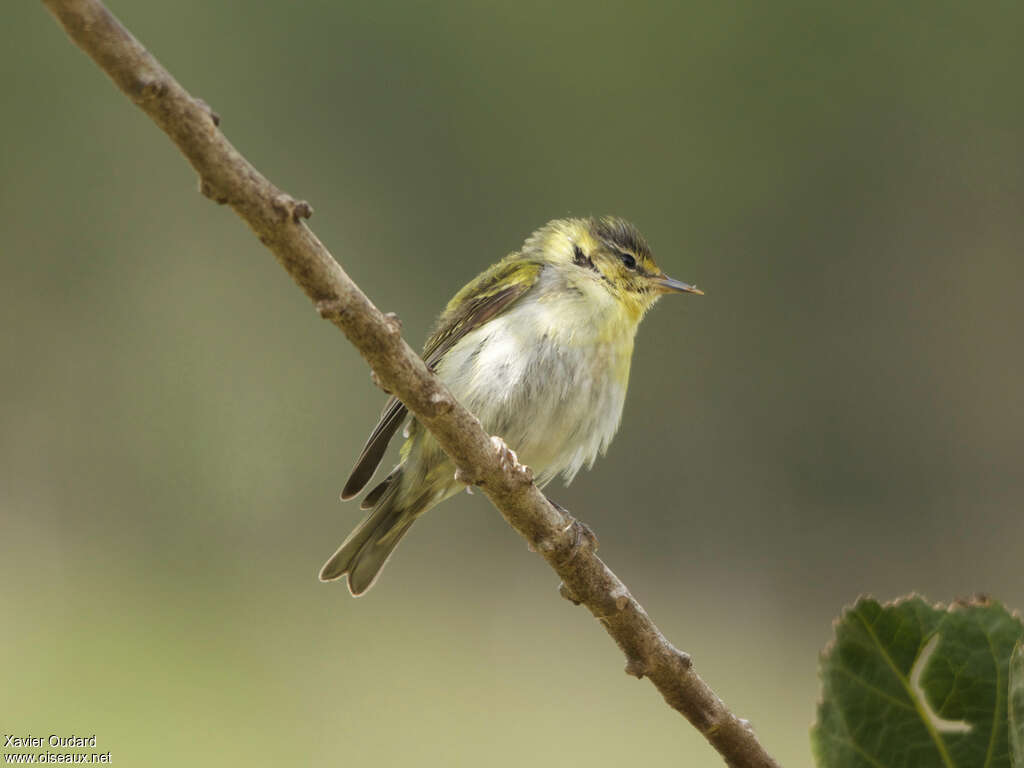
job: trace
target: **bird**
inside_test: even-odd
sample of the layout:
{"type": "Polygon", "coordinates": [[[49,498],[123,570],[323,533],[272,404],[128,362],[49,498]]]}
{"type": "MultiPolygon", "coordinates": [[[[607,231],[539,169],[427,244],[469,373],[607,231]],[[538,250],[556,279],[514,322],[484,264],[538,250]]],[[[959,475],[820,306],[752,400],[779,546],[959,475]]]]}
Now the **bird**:
{"type": "MultiPolygon", "coordinates": [[[[469,282],[449,301],[424,347],[423,358],[457,400],[475,414],[488,434],[499,436],[534,473],[535,483],[541,488],[561,474],[566,484],[606,451],[620,423],[626,396],[635,336],[643,317],[664,294],[704,294],[696,286],[668,277],[653,260],[649,246],[636,227],[620,217],[601,217],[554,219],[532,233],[519,250],[509,254],[469,282]]],[[[346,577],[350,594],[358,597],[371,588],[400,541],[419,517],[466,486],[456,478],[456,466],[426,429],[413,417],[407,427],[398,465],[364,497],[360,507],[369,513],[324,565],[318,575],[322,582],[346,577]]],[[[358,495],[372,479],[393,437],[408,417],[406,406],[391,396],[363,448],[340,496],[344,501],[358,495]]]]}

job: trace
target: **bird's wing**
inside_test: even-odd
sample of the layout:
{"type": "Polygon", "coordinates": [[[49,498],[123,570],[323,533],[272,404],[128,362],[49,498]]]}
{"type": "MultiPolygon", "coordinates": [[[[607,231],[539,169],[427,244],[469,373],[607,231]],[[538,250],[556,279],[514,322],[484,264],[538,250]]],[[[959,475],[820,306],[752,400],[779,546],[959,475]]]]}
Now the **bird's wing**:
{"type": "MultiPolygon", "coordinates": [[[[462,289],[451,301],[441,316],[435,330],[424,347],[423,358],[432,371],[448,351],[469,332],[493,319],[509,308],[535,284],[543,266],[536,262],[527,262],[510,257],[500,262],[480,275],[462,289]]],[[[406,417],[407,409],[397,398],[391,397],[386,404],[379,422],[371,433],[342,491],[341,498],[348,499],[359,493],[370,480],[380,463],[391,439],[406,417]]]]}
{"type": "Polygon", "coordinates": [[[370,480],[380,463],[391,439],[403,421],[407,412],[406,407],[396,398],[392,396],[385,405],[381,418],[368,438],[342,491],[341,498],[347,500],[359,493],[370,480]]]}

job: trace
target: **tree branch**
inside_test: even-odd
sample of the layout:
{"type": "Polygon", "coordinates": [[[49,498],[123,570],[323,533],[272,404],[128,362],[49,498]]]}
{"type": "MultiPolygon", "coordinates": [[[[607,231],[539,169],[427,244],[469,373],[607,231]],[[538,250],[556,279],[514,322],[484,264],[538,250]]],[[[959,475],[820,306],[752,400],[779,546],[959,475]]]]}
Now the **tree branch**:
{"type": "Polygon", "coordinates": [[[734,716],[692,668],[690,658],[670,644],[626,587],[594,553],[590,540],[568,514],[550,504],[533,483],[530,469],[520,464],[499,438],[487,436],[476,417],[459,404],[403,339],[397,317],[381,313],[350,278],[303,221],[313,213],[309,204],[283,193],[253,167],[218,130],[219,118],[202,100],[191,97],[98,0],[42,0],[71,38],[103,69],[116,85],[172,139],[199,175],[201,193],[220,203],[230,205],[272,252],[315,305],[320,315],[338,327],[368,362],[379,384],[404,402],[458,466],[460,480],[480,486],[507,521],[543,557],[562,579],[561,594],[590,610],[627,656],[626,673],[651,680],[671,707],[682,713],[732,766],[765,768],[778,765],[758,742],[748,723],[734,716]]]}

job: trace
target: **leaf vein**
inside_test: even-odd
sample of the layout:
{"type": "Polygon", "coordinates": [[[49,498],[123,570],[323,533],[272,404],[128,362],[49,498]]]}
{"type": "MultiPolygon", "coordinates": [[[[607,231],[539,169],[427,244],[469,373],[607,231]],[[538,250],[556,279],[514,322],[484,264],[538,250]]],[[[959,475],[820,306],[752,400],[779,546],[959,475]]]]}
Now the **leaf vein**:
{"type": "Polygon", "coordinates": [[[904,688],[934,744],[946,768],[956,768],[941,738],[921,704],[913,691],[908,679],[903,675],[886,649],[880,641],[873,628],[859,612],[855,613],[883,658],[904,688]]]}
{"type": "Polygon", "coordinates": [[[916,711],[912,704],[899,699],[861,677],[846,667],[837,666],[836,669],[850,677],[851,679],[893,703],[913,712],[916,711]]]}
{"type": "Polygon", "coordinates": [[[995,746],[997,726],[1000,721],[1001,709],[1000,709],[1003,687],[1002,670],[998,655],[994,646],[989,632],[983,629],[983,633],[990,650],[995,667],[996,675],[995,697],[996,697],[993,713],[992,726],[984,767],[987,768],[991,765],[995,746]]]}

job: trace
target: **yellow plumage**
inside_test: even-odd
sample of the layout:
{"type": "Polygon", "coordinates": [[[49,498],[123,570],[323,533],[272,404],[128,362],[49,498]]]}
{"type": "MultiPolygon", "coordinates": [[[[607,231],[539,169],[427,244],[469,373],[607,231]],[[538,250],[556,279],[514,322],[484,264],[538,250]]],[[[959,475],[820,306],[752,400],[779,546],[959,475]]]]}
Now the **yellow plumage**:
{"type": "MultiPolygon", "coordinates": [[[[561,473],[567,483],[607,448],[619,425],[626,393],[635,334],[643,316],[663,293],[701,293],[694,287],[666,277],[652,259],[647,244],[634,227],[619,218],[553,220],[529,237],[520,251],[510,254],[469,283],[449,302],[424,350],[424,358],[462,404],[475,413],[488,433],[499,435],[533,471],[540,487],[561,473]]],[[[347,574],[350,591],[356,596],[369,589],[402,536],[420,515],[461,489],[453,465],[430,434],[413,419],[397,466],[362,502],[371,513],[322,568],[320,579],[333,580],[347,574]]],[[[406,417],[404,406],[392,397],[370,437],[341,496],[348,499],[364,488],[378,465],[388,442],[406,417]]]]}

